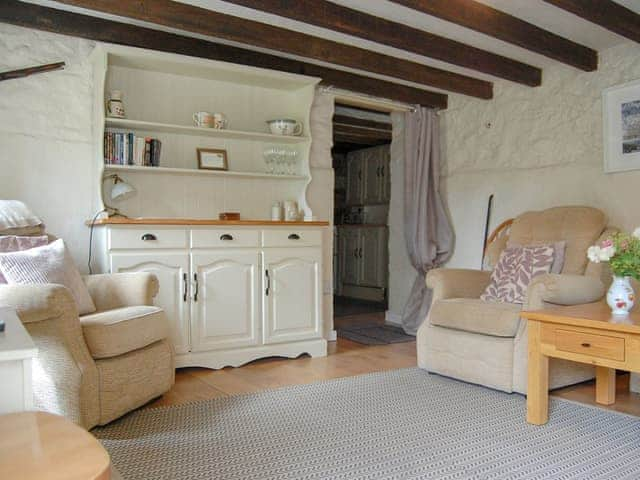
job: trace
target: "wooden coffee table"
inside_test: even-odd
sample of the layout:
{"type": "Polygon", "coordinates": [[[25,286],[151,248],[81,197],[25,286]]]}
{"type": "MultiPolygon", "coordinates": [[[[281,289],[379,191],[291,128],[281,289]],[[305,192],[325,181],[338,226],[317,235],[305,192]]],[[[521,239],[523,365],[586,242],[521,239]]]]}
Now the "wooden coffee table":
{"type": "Polygon", "coordinates": [[[110,480],[110,458],[107,452],[91,434],[63,417],[43,412],[25,412],[0,415],[0,479],[42,480],[110,480]]]}
{"type": "Polygon", "coordinates": [[[538,425],[548,422],[549,358],[557,358],[594,365],[596,369],[596,403],[607,405],[615,403],[616,369],[636,372],[640,372],[640,310],[632,311],[627,317],[613,317],[606,303],[596,303],[523,312],[521,316],[528,320],[528,373],[527,422],[538,425]]]}

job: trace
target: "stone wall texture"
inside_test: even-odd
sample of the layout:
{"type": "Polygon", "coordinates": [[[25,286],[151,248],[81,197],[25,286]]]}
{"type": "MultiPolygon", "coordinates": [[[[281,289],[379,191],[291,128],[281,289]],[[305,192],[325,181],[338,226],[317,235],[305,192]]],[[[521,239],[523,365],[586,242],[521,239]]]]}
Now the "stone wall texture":
{"type": "Polygon", "coordinates": [[[611,223],[629,230],[640,224],[640,211],[635,206],[638,202],[637,189],[640,184],[640,171],[609,174],[603,173],[602,91],[609,87],[640,79],[640,45],[625,43],[600,52],[600,66],[596,72],[584,72],[559,64],[544,69],[542,87],[531,88],[500,81],[495,81],[495,98],[489,102],[456,95],[450,97],[450,108],[442,114],[444,137],[442,141],[445,161],[443,186],[456,233],[456,249],[449,266],[478,268],[480,263],[487,196],[495,194],[492,226],[523,211],[567,204],[584,204],[600,208],[608,214],[611,223]]]}
{"type": "Polygon", "coordinates": [[[22,28],[0,23],[0,69],[4,71],[42,64],[65,61],[67,65],[64,70],[0,82],[0,198],[23,200],[46,222],[49,232],[64,239],[80,268],[86,265],[89,231],[83,222],[92,215],[92,193],[96,183],[92,153],[92,92],[93,80],[89,56],[94,44],[89,41],[22,28]]]}

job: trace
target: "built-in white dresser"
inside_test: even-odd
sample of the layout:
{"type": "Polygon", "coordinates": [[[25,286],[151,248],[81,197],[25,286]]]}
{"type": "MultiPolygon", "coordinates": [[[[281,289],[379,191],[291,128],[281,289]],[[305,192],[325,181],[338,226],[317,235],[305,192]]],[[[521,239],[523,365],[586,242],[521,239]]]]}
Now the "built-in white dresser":
{"type": "Polygon", "coordinates": [[[100,222],[96,235],[104,271],[117,272],[152,272],[161,282],[156,304],[164,309],[171,324],[173,341],[177,355],[177,367],[200,366],[212,368],[241,365],[255,359],[272,356],[295,357],[305,353],[315,356],[326,356],[327,342],[323,337],[322,298],[322,229],[328,227],[326,222],[215,221],[180,219],[124,219],[116,217],[100,222]]]}

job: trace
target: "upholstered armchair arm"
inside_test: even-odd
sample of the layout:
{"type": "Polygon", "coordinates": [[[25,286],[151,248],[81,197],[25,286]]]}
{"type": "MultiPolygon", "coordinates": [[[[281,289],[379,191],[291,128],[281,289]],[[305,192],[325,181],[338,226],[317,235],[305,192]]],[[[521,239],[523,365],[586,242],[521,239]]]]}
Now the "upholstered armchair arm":
{"type": "Polygon", "coordinates": [[[68,289],[61,285],[55,284],[43,284],[15,285],[0,285],[0,305],[10,306],[15,309],[23,324],[58,318],[63,315],[68,316],[70,321],[75,317],[75,322],[78,322],[77,307],[68,289]]]}
{"type": "Polygon", "coordinates": [[[490,280],[490,272],[486,271],[466,269],[433,269],[427,273],[426,278],[427,287],[433,289],[433,301],[441,299],[452,298],[478,298],[484,291],[490,280]]]}
{"type": "Polygon", "coordinates": [[[146,305],[153,305],[153,298],[157,295],[159,288],[158,280],[154,274],[143,272],[133,272],[131,273],[101,274],[84,276],[84,280],[89,290],[91,296],[98,311],[102,311],[129,306],[146,305]]]}
{"type": "Polygon", "coordinates": [[[0,285],[0,304],[14,307],[38,349],[33,369],[33,390],[35,407],[65,416],[85,427],[96,425],[99,414],[98,407],[98,377],[97,368],[89,352],[83,337],[76,304],[69,290],[65,286],[54,284],[40,284],[36,285],[0,285]]]}
{"type": "Polygon", "coordinates": [[[599,278],[581,275],[559,274],[544,274],[534,278],[528,287],[527,294],[524,305],[524,310],[532,310],[544,308],[546,304],[565,305],[575,305],[595,302],[601,299],[605,293],[605,286],[599,278]]]}

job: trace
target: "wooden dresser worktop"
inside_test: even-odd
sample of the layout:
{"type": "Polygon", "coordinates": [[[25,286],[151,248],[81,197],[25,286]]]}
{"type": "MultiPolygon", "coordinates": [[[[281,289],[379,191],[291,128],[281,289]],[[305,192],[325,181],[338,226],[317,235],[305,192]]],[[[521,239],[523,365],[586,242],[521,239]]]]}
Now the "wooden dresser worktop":
{"type": "MultiPolygon", "coordinates": [[[[229,220],[207,219],[181,218],[150,218],[140,217],[136,218],[118,217],[112,217],[95,221],[95,226],[104,225],[195,225],[228,226],[232,225],[239,226],[312,226],[316,227],[321,226],[329,226],[329,221],[282,221],[260,220],[229,220]]],[[[90,225],[91,221],[86,223],[90,225]]]]}

